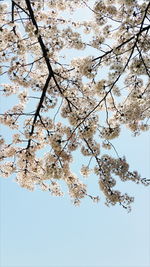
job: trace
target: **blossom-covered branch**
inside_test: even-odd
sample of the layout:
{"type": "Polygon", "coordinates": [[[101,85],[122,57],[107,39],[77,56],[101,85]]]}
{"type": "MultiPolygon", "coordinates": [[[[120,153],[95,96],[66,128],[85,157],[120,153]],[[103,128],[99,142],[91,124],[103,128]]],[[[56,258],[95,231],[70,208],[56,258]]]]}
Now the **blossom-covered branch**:
{"type": "Polygon", "coordinates": [[[19,185],[32,191],[37,186],[53,195],[62,196],[63,192],[61,185],[66,185],[70,196],[74,204],[78,205],[83,198],[88,197],[95,202],[99,202],[100,196],[91,194],[85,178],[93,176],[98,177],[97,181],[98,187],[105,197],[107,206],[118,204],[130,211],[133,198],[126,193],[120,192],[117,187],[117,176],[123,182],[131,181],[139,184],[150,185],[149,178],[141,178],[137,171],[131,171],[124,155],[120,156],[113,142],[114,137],[119,139],[123,126],[126,126],[136,136],[149,129],[150,105],[150,65],[149,61],[150,37],[149,33],[150,27],[150,2],[145,0],[141,1],[125,0],[85,0],[58,0],[54,1],[42,0],[35,1],[27,0],[7,0],[0,3],[0,60],[0,76],[2,81],[0,91],[1,96],[4,100],[9,99],[11,105],[3,105],[0,112],[0,123],[9,129],[9,136],[2,133],[0,141],[1,176],[8,177],[14,174],[19,185]],[[73,173],[73,160],[79,160],[79,172],[73,173]],[[77,9],[88,17],[77,19],[76,15],[77,9]],[[111,152],[115,152],[116,159],[111,152]]]}

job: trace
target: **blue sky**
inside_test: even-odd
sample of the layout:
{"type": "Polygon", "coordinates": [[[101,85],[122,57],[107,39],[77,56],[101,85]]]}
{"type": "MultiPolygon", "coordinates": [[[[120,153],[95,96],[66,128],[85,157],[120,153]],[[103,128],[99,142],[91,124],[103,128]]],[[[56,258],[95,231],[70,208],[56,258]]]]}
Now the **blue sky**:
{"type": "MultiPolygon", "coordinates": [[[[88,199],[84,200],[80,207],[74,207],[67,196],[61,198],[53,197],[47,193],[38,190],[31,192],[21,188],[11,179],[1,179],[1,192],[0,205],[1,209],[0,218],[1,245],[0,254],[1,258],[0,263],[0,267],[93,267],[109,267],[150,267],[150,261],[149,253],[150,249],[150,201],[149,188],[131,183],[123,183],[123,188],[135,196],[135,202],[132,208],[132,212],[128,214],[125,210],[118,206],[110,208],[106,207],[102,196],[102,200],[98,204],[94,204],[88,199]]],[[[148,132],[136,138],[131,138],[131,134],[124,130],[121,137],[117,142],[119,152],[126,155],[133,169],[138,169],[142,176],[146,177],[150,176],[149,160],[150,156],[149,146],[150,142],[148,132]]],[[[74,172],[78,167],[78,161],[74,166],[74,172]]],[[[88,179],[96,180],[94,176],[88,179]]]]}

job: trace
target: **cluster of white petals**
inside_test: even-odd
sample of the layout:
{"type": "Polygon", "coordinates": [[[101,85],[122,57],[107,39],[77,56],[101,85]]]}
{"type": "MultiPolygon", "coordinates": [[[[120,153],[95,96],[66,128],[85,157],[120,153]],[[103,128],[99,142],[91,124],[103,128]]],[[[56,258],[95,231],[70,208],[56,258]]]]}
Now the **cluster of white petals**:
{"type": "Polygon", "coordinates": [[[1,176],[8,177],[15,174],[17,183],[22,187],[32,191],[38,186],[44,191],[48,191],[51,195],[63,196],[63,185],[65,185],[74,204],[78,206],[84,197],[89,197],[95,202],[99,202],[99,196],[93,196],[88,188],[85,177],[92,175],[98,176],[98,184],[106,199],[106,205],[112,205],[119,204],[130,211],[133,198],[118,191],[116,177],[119,177],[122,182],[131,181],[148,185],[150,180],[141,178],[137,171],[129,171],[129,165],[124,157],[120,157],[112,142],[114,138],[119,138],[123,126],[128,127],[135,136],[149,129],[150,107],[150,62],[149,58],[150,40],[150,1],[130,0],[57,0],[53,1],[45,0],[33,1],[29,0],[0,1],[0,77],[2,81],[0,87],[0,94],[2,105],[0,113],[0,124],[4,125],[5,133],[0,136],[0,159],[1,165],[0,170],[1,176]],[[79,175],[74,174],[72,167],[74,163],[79,163],[79,175]],[[116,151],[116,158],[111,157],[111,149],[116,151]],[[110,154],[100,155],[105,148],[110,154]],[[84,15],[78,18],[78,12],[84,15]]]}

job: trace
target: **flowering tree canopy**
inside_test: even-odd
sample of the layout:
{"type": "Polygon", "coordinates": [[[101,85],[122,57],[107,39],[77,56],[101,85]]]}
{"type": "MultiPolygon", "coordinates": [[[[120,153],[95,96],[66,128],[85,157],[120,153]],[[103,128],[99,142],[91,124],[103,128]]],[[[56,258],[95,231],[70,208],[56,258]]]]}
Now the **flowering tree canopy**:
{"type": "Polygon", "coordinates": [[[62,196],[61,185],[64,183],[74,204],[79,204],[82,198],[89,197],[94,201],[98,202],[99,196],[90,194],[85,178],[92,174],[98,177],[98,186],[105,196],[107,205],[121,204],[124,208],[130,209],[133,198],[117,190],[116,179],[120,178],[123,182],[130,181],[148,186],[150,179],[141,178],[137,171],[131,171],[125,157],[120,157],[112,143],[113,138],[118,138],[123,127],[128,127],[135,136],[149,128],[148,121],[150,114],[150,62],[149,58],[150,40],[150,1],[142,0],[99,0],[95,1],[87,0],[9,0],[0,2],[0,64],[1,87],[0,92],[3,103],[7,103],[1,107],[0,121],[9,133],[9,138],[1,135],[0,142],[1,176],[6,177],[15,174],[16,180],[20,186],[32,190],[38,185],[42,190],[50,191],[52,195],[62,196]],[[72,160],[79,160],[79,156],[82,163],[80,170],[81,176],[72,172],[72,160]],[[116,158],[111,156],[111,149],[116,151],[116,158]]]}

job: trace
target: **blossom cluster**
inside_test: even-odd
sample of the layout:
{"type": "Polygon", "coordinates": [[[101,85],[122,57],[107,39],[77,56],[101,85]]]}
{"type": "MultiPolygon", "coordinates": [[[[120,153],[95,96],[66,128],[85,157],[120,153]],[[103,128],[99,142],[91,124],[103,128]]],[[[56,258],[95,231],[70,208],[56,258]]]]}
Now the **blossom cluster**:
{"type": "Polygon", "coordinates": [[[135,136],[149,129],[150,107],[150,69],[149,56],[150,42],[149,27],[150,2],[145,0],[141,1],[125,0],[97,0],[93,1],[71,0],[57,0],[53,1],[45,0],[32,1],[28,0],[16,0],[12,1],[0,1],[0,74],[2,81],[0,88],[0,96],[4,104],[0,116],[0,123],[6,127],[9,133],[0,137],[0,157],[1,165],[0,172],[3,178],[15,174],[17,183],[28,190],[33,190],[38,186],[44,191],[48,191],[51,195],[64,196],[60,185],[64,183],[74,204],[78,206],[84,197],[89,197],[95,202],[99,202],[99,196],[94,196],[89,193],[85,177],[90,179],[90,174],[98,176],[98,181],[100,189],[106,198],[106,205],[112,205],[119,204],[130,210],[133,198],[117,190],[116,175],[122,182],[131,181],[148,185],[150,180],[143,180],[136,171],[131,172],[125,158],[120,158],[112,142],[115,138],[119,138],[123,125],[129,128],[135,136]],[[75,160],[79,161],[79,176],[72,171],[72,165],[75,160]],[[77,11],[90,14],[89,18],[77,18],[77,11]],[[111,157],[111,149],[115,150],[117,158],[111,157]],[[106,149],[107,155],[101,154],[106,149]]]}

